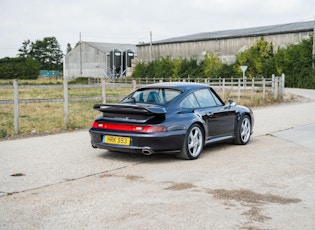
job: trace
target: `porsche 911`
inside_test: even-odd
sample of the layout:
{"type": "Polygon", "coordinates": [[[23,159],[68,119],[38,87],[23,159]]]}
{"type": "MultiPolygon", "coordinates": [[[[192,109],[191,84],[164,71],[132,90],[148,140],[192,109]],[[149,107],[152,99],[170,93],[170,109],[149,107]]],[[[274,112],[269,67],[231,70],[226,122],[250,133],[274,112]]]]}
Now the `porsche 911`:
{"type": "Polygon", "coordinates": [[[148,155],[156,153],[164,153],[173,154],[178,158],[191,160],[196,159],[200,156],[205,145],[207,144],[225,141],[229,141],[239,145],[244,145],[249,142],[253,130],[254,118],[252,110],[247,107],[238,105],[234,102],[230,100],[226,105],[211,86],[205,84],[177,82],[172,82],[168,83],[159,83],[147,85],[136,90],[119,102],[115,104],[97,104],[92,107],[102,113],[94,122],[89,131],[91,139],[91,147],[120,152],[137,153],[148,155]]]}

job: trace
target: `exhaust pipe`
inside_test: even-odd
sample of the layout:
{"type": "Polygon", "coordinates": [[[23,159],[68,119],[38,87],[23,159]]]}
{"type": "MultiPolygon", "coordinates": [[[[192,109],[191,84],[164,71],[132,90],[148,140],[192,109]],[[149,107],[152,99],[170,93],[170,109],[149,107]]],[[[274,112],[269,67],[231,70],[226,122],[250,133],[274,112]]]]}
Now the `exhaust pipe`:
{"type": "Polygon", "coordinates": [[[149,148],[143,148],[142,150],[142,154],[147,155],[147,156],[153,154],[153,151],[149,148]]]}

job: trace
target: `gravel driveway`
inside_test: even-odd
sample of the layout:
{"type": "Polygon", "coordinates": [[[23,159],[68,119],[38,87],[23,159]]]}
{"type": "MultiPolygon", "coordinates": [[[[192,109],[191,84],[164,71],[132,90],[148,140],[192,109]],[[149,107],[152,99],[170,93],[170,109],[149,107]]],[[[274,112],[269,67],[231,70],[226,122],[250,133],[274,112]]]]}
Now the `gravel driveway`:
{"type": "Polygon", "coordinates": [[[167,155],[156,155],[148,156],[113,153],[102,150],[95,150],[90,147],[87,130],[70,133],[0,142],[0,229],[221,229],[315,229],[315,150],[311,144],[315,134],[315,96],[314,91],[293,92],[295,89],[286,89],[286,93],[300,94],[305,93],[312,95],[302,103],[295,103],[259,108],[254,108],[255,120],[254,134],[249,144],[245,146],[223,144],[206,146],[200,158],[194,161],[179,160],[167,155]],[[303,138],[293,138],[300,135],[303,138]]]}

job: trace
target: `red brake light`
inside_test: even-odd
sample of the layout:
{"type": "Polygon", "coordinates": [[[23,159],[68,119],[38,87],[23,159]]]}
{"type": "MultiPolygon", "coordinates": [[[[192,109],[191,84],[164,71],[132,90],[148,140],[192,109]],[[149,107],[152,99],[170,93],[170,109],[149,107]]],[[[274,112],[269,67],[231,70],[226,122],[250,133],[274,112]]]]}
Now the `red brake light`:
{"type": "Polygon", "coordinates": [[[167,130],[167,128],[163,126],[157,125],[158,126],[152,125],[143,125],[145,126],[137,125],[119,124],[108,123],[98,122],[94,122],[92,126],[93,128],[104,129],[119,131],[141,132],[147,133],[160,132],[166,132],[167,130]]]}

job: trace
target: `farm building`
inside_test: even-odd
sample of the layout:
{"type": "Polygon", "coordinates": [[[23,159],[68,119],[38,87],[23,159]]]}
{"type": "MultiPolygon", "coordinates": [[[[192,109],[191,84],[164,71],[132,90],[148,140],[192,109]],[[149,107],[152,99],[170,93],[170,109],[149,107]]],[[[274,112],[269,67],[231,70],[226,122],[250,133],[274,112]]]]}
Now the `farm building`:
{"type": "Polygon", "coordinates": [[[82,42],[77,46],[66,55],[64,61],[64,77],[69,78],[83,77],[96,78],[103,78],[101,77],[111,78],[123,76],[128,76],[130,72],[131,65],[131,61],[136,55],[136,46],[131,44],[100,43],[96,42],[82,42]]]}
{"type": "MultiPolygon", "coordinates": [[[[148,43],[138,44],[137,47],[138,61],[148,61],[169,56],[173,58],[188,58],[192,57],[201,58],[207,53],[214,53],[225,63],[230,64],[236,62],[236,54],[247,49],[256,43],[257,40],[263,38],[267,41],[273,43],[275,50],[279,47],[284,47],[290,44],[294,44],[299,42],[303,39],[310,38],[314,33],[315,21],[310,21],[306,22],[301,22],[269,26],[251,28],[210,32],[201,33],[178,37],[148,43]]],[[[315,55],[315,47],[313,52],[315,55]]]]}

